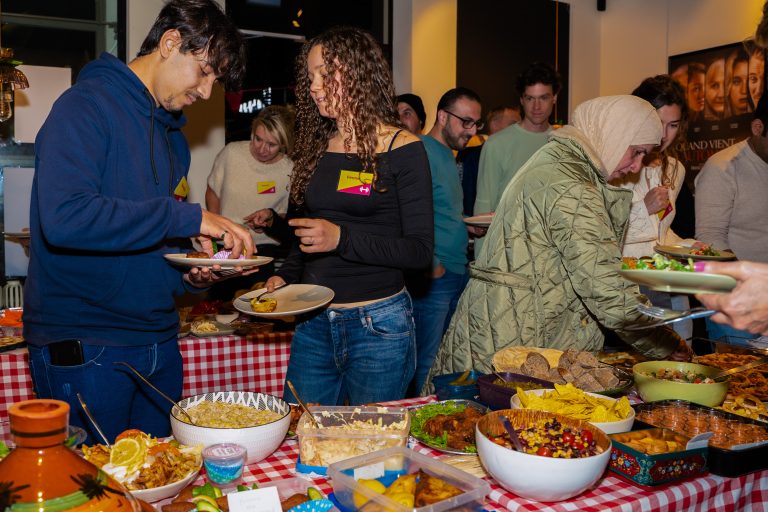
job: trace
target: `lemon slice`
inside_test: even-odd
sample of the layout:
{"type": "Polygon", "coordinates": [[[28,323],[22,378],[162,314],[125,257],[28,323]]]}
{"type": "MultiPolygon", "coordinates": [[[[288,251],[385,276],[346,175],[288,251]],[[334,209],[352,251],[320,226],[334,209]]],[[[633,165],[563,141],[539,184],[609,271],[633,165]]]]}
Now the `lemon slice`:
{"type": "MultiPolygon", "coordinates": [[[[357,483],[372,490],[377,493],[382,494],[386,491],[386,487],[379,481],[375,479],[358,479],[357,483]]],[[[353,500],[355,508],[359,508],[369,501],[369,497],[357,492],[353,492],[353,500]]]]}
{"type": "Polygon", "coordinates": [[[110,455],[110,463],[117,466],[122,466],[130,468],[140,466],[143,462],[145,457],[146,447],[143,443],[134,438],[123,438],[113,445],[110,455]]]}

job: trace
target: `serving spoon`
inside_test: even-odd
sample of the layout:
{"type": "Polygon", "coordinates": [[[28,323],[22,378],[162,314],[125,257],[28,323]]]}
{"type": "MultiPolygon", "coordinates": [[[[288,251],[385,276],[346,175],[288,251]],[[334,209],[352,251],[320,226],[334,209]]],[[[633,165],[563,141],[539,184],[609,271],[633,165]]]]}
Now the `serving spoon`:
{"type": "Polygon", "coordinates": [[[137,370],[133,366],[126,362],[122,361],[112,362],[114,364],[122,365],[126,367],[130,370],[146,384],[155,391],[168,401],[178,408],[179,411],[188,419],[189,423],[193,425],[197,425],[190,415],[186,411],[183,407],[182,407],[175,401],[154,385],[147,379],[137,370]]]}
{"type": "Polygon", "coordinates": [[[765,356],[749,363],[743,365],[737,366],[733,368],[719,372],[711,377],[712,379],[716,381],[733,374],[742,372],[768,363],[768,356],[765,356]]]}
{"type": "Polygon", "coordinates": [[[525,451],[519,438],[513,426],[507,417],[503,415],[499,415],[499,419],[505,428],[509,435],[511,440],[514,445],[516,450],[520,452],[524,452],[525,451]]]}
{"type": "Polygon", "coordinates": [[[104,442],[105,446],[111,450],[111,445],[106,436],[93,416],[87,406],[87,405],[79,392],[77,392],[76,395],[81,406],[86,415],[97,432],[104,442]]]}
{"type": "Polygon", "coordinates": [[[286,383],[303,411],[308,414],[316,429],[321,429],[321,426],[317,420],[300,397],[296,391],[293,385],[290,381],[286,380],[286,383]]]}

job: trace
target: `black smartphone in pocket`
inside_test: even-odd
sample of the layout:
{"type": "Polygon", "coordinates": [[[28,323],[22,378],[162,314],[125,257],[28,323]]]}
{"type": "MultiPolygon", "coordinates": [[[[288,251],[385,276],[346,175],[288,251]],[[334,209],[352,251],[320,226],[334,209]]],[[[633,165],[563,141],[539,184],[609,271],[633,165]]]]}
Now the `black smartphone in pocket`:
{"type": "Polygon", "coordinates": [[[50,364],[57,366],[74,366],[83,364],[84,360],[82,344],[80,340],[72,339],[74,340],[66,340],[54,343],[48,345],[48,349],[50,358],[50,364]]]}

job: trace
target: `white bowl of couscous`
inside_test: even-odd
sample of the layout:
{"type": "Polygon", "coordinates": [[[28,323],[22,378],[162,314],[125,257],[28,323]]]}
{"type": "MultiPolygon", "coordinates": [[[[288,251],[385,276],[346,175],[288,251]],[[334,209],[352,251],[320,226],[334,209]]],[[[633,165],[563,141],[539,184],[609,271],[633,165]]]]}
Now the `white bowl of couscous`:
{"type": "Polygon", "coordinates": [[[206,447],[216,444],[228,442],[239,444],[247,449],[246,465],[260,461],[275,451],[284,439],[290,424],[291,417],[289,404],[280,398],[269,394],[240,391],[222,391],[197,395],[183,399],[171,409],[170,420],[174,438],[184,445],[202,444],[206,447]],[[179,408],[183,409],[192,417],[196,424],[192,425],[179,408]]]}

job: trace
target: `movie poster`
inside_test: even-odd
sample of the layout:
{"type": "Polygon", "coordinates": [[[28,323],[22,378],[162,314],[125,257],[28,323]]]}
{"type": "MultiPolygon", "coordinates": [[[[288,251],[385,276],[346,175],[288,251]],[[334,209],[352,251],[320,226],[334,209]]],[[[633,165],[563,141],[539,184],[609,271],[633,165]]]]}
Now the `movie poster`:
{"type": "Polygon", "coordinates": [[[686,181],[691,186],[696,175],[710,156],[749,136],[753,110],[765,90],[765,51],[755,46],[752,40],[669,57],[669,74],[684,87],[689,113],[689,118],[686,141],[678,148],[679,155],[687,170],[686,181]]]}

